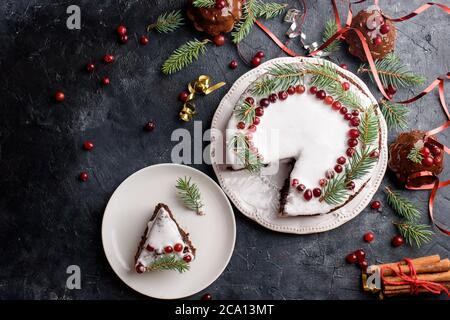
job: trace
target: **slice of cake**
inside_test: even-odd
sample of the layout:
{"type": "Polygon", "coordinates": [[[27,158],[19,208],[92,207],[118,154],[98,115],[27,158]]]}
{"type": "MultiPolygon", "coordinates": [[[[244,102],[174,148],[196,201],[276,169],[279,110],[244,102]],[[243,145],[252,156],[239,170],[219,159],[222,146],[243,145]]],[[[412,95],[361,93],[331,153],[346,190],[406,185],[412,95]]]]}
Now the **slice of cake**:
{"type": "Polygon", "coordinates": [[[175,270],[183,272],[189,269],[189,263],[194,259],[196,250],[189,238],[189,234],[180,228],[168,206],[161,203],[156,206],[153,214],[141,239],[135,258],[135,269],[137,273],[142,273],[150,271],[163,270],[175,270]]]}

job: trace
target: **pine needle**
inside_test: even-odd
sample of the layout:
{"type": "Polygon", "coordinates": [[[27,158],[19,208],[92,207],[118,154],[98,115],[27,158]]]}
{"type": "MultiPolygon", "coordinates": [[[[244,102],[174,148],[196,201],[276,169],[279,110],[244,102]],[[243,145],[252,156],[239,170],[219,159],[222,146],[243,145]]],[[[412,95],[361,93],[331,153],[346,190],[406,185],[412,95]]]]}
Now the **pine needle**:
{"type": "Polygon", "coordinates": [[[324,201],[330,205],[337,205],[343,202],[347,196],[348,192],[346,185],[345,176],[341,175],[330,180],[327,184],[323,189],[323,194],[319,201],[324,201]]]}
{"type": "Polygon", "coordinates": [[[255,82],[251,90],[252,94],[263,96],[276,91],[285,91],[291,86],[298,84],[303,84],[303,77],[306,72],[302,69],[290,64],[275,64],[268,69],[267,74],[255,82]]]}
{"type": "Polygon", "coordinates": [[[410,110],[405,105],[393,103],[387,100],[383,99],[380,102],[381,110],[388,126],[391,129],[405,129],[407,126],[407,116],[410,110]]]}
{"type": "MultiPolygon", "coordinates": [[[[410,87],[420,85],[425,82],[425,78],[412,72],[394,53],[390,53],[383,59],[379,60],[375,60],[375,65],[381,81],[385,87],[391,85],[398,88],[403,87],[410,87]]],[[[366,64],[362,64],[358,70],[358,73],[368,73],[372,81],[374,81],[372,73],[370,69],[366,64]]]]}
{"type": "Polygon", "coordinates": [[[254,8],[253,8],[255,16],[259,18],[270,19],[274,18],[280,15],[284,10],[287,6],[287,4],[282,4],[274,2],[270,3],[265,3],[261,1],[255,1],[254,4],[254,8]]]}
{"type": "Polygon", "coordinates": [[[176,255],[167,255],[158,259],[151,264],[147,269],[147,271],[166,270],[175,270],[181,273],[185,272],[185,271],[189,270],[189,264],[182,259],[179,259],[174,256],[176,255]]]}
{"type": "Polygon", "coordinates": [[[250,150],[249,146],[244,134],[235,134],[230,140],[228,144],[228,148],[235,152],[236,155],[241,163],[246,169],[252,173],[256,173],[260,171],[263,166],[263,164],[257,155],[250,150]]]}
{"type": "Polygon", "coordinates": [[[414,146],[410,151],[408,155],[407,154],[407,159],[408,159],[414,163],[419,164],[422,162],[424,158],[421,152],[421,147],[418,146],[414,146]]]}
{"type": "Polygon", "coordinates": [[[397,227],[401,235],[404,237],[406,242],[411,246],[415,245],[419,247],[423,244],[428,242],[431,240],[431,236],[435,233],[431,230],[430,230],[428,225],[419,224],[415,224],[407,222],[400,223],[394,223],[397,227]]]}
{"type": "Polygon", "coordinates": [[[245,101],[243,104],[236,105],[234,112],[238,118],[246,124],[248,125],[253,123],[256,113],[255,106],[254,106],[249,103],[245,101]]]}
{"type": "MultiPolygon", "coordinates": [[[[324,44],[328,39],[329,39],[338,31],[338,27],[335,21],[333,20],[328,20],[326,23],[323,33],[322,40],[324,44]]],[[[323,51],[330,53],[334,52],[338,50],[339,50],[340,46],[339,40],[335,40],[326,47],[323,51]]]]}
{"type": "Polygon", "coordinates": [[[359,127],[360,134],[359,139],[364,147],[369,145],[376,141],[378,137],[378,119],[374,111],[373,106],[369,106],[363,113],[360,118],[361,120],[359,127]]]}
{"type": "Polygon", "coordinates": [[[150,24],[147,28],[148,32],[152,29],[156,29],[159,33],[168,33],[173,31],[183,25],[183,18],[181,13],[178,9],[178,11],[173,11],[164,13],[159,16],[154,24],[150,24]]]}
{"type": "Polygon", "coordinates": [[[214,0],[195,0],[193,1],[193,5],[194,7],[203,8],[209,8],[215,5],[216,1],[214,0]]]}
{"type": "Polygon", "coordinates": [[[206,51],[206,44],[211,41],[207,39],[200,41],[195,39],[184,44],[175,50],[164,63],[162,67],[162,72],[165,74],[171,74],[179,71],[194,61],[198,59],[200,55],[203,55],[206,51]]]}
{"type": "Polygon", "coordinates": [[[357,151],[351,158],[348,165],[346,167],[346,182],[348,182],[361,178],[370,172],[377,160],[377,158],[370,157],[372,150],[366,147],[362,150],[357,151]]]}
{"type": "Polygon", "coordinates": [[[199,216],[203,214],[201,210],[203,204],[201,200],[201,195],[198,186],[193,181],[191,184],[191,177],[186,177],[182,178],[178,178],[176,187],[179,191],[178,190],[178,194],[180,198],[183,202],[186,207],[191,210],[196,212],[199,216]]]}
{"type": "Polygon", "coordinates": [[[398,215],[410,221],[414,221],[418,219],[421,215],[420,211],[416,207],[412,202],[393,191],[392,191],[390,187],[385,187],[385,191],[387,195],[387,202],[398,215]]]}

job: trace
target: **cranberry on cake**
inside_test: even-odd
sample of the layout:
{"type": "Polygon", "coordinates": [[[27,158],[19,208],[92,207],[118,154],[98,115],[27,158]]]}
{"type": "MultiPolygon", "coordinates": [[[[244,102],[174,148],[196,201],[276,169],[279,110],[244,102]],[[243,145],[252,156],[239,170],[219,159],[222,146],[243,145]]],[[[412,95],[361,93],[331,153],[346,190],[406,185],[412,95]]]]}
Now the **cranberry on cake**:
{"type": "Polygon", "coordinates": [[[378,108],[360,86],[349,77],[345,75],[345,71],[329,61],[318,59],[300,59],[294,63],[273,64],[265,69],[257,79],[250,84],[239,99],[227,124],[227,164],[234,170],[246,169],[256,174],[263,174],[281,162],[290,162],[293,166],[280,191],[280,201],[279,212],[281,216],[292,216],[324,214],[334,211],[353,199],[365,186],[371,177],[380,152],[380,132],[378,116],[378,108]]]}
{"type": "Polygon", "coordinates": [[[164,204],[160,203],[156,207],[152,216],[143,235],[135,257],[135,269],[137,273],[142,273],[150,271],[163,270],[175,270],[182,272],[189,270],[189,263],[194,259],[196,250],[192,244],[188,234],[184,230],[180,228],[168,206],[164,204]]]}

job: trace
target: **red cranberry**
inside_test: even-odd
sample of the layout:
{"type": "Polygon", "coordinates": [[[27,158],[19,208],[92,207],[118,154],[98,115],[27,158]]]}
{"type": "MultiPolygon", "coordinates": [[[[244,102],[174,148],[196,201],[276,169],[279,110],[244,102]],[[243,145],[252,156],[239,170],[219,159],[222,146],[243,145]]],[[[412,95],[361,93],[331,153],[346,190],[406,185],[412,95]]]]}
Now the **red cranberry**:
{"type": "Polygon", "coordinates": [[[353,139],[351,137],[348,141],[348,146],[350,147],[354,147],[358,145],[358,141],[357,139],[353,139]]]}
{"type": "Polygon", "coordinates": [[[128,35],[124,34],[125,35],[121,35],[119,38],[120,43],[125,44],[128,42],[128,35]]]}
{"type": "Polygon", "coordinates": [[[244,129],[245,127],[245,123],[241,121],[241,122],[238,123],[237,126],[238,129],[244,129]]]}
{"type": "Polygon", "coordinates": [[[228,3],[224,0],[217,0],[215,3],[216,10],[217,9],[221,10],[221,9],[225,8],[225,7],[227,4],[228,3]]]}
{"type": "Polygon", "coordinates": [[[316,94],[318,90],[317,87],[313,86],[309,88],[309,90],[311,94],[316,94]]]}
{"type": "Polygon", "coordinates": [[[188,263],[191,262],[192,258],[193,257],[189,254],[188,254],[184,256],[183,259],[184,261],[188,263]]]}
{"type": "Polygon", "coordinates": [[[164,252],[167,253],[172,253],[173,251],[173,247],[169,245],[169,246],[164,247],[164,252]]]}
{"type": "Polygon", "coordinates": [[[343,167],[341,165],[337,164],[338,165],[335,165],[334,169],[337,173],[341,173],[343,171],[343,167]]]}
{"type": "Polygon", "coordinates": [[[325,176],[327,179],[331,179],[334,178],[335,174],[333,170],[329,169],[331,170],[327,170],[325,174],[325,176]]]}
{"type": "Polygon", "coordinates": [[[364,241],[369,242],[369,243],[373,241],[375,237],[373,233],[372,232],[368,232],[364,235],[363,239],[364,237],[364,241]]]}
{"type": "Polygon", "coordinates": [[[265,57],[265,55],[263,51],[258,51],[255,55],[255,57],[257,57],[261,59],[265,57]]]}
{"type": "Polygon", "coordinates": [[[340,64],[339,66],[344,69],[347,70],[348,70],[348,65],[343,63],[344,64],[340,64]]]}
{"type": "Polygon", "coordinates": [[[146,45],[150,42],[149,41],[148,37],[143,35],[143,37],[142,35],[139,39],[139,43],[142,45],[146,45]]]}
{"type": "Polygon", "coordinates": [[[183,245],[181,243],[177,243],[173,246],[175,247],[173,248],[175,252],[181,252],[183,249],[183,245]]]}
{"type": "Polygon", "coordinates": [[[341,107],[339,111],[340,113],[340,114],[344,115],[347,114],[348,109],[345,107],[341,107]]]}
{"type": "Polygon", "coordinates": [[[386,24],[383,24],[380,28],[380,33],[382,34],[386,34],[390,31],[390,27],[389,25],[385,23],[386,24]]]}
{"type": "Polygon", "coordinates": [[[256,126],[253,124],[251,124],[248,128],[249,131],[251,132],[255,132],[256,130],[256,126]]]}
{"type": "Polygon", "coordinates": [[[351,157],[355,154],[356,150],[355,149],[350,147],[350,149],[349,147],[346,151],[346,155],[349,157],[351,157]]]}
{"type": "Polygon", "coordinates": [[[150,121],[146,123],[144,127],[144,130],[149,131],[149,132],[154,130],[156,125],[155,126],[155,122],[154,121],[150,121]]]}
{"type": "Polygon", "coordinates": [[[321,196],[322,192],[320,188],[314,188],[313,191],[314,198],[315,196],[316,198],[321,196]]]}
{"type": "Polygon", "coordinates": [[[371,208],[374,210],[379,210],[381,206],[381,202],[377,200],[373,201],[371,204],[371,208]]]}
{"type": "Polygon", "coordinates": [[[431,167],[433,165],[434,161],[432,157],[428,156],[429,157],[425,157],[422,161],[422,165],[427,167],[431,167]]]}
{"type": "Polygon", "coordinates": [[[308,201],[310,201],[312,199],[313,195],[312,191],[309,189],[307,189],[305,190],[303,195],[305,200],[308,201]]]}
{"type": "Polygon", "coordinates": [[[88,179],[88,173],[86,172],[81,172],[79,175],[79,180],[83,182],[86,182],[88,179]]]}
{"type": "Polygon", "coordinates": [[[350,120],[350,125],[355,127],[359,126],[360,122],[360,119],[357,117],[352,117],[350,120]]]}
{"type": "Polygon", "coordinates": [[[342,105],[339,101],[335,101],[334,103],[333,101],[332,108],[332,109],[336,110],[340,110],[342,106],[342,105]]]}
{"type": "Polygon", "coordinates": [[[304,184],[299,184],[296,189],[301,192],[305,191],[306,187],[304,184]]]}
{"type": "Polygon", "coordinates": [[[238,66],[238,64],[236,60],[231,60],[231,62],[229,64],[229,68],[232,69],[236,69],[238,66]]]}
{"type": "Polygon", "coordinates": [[[294,187],[296,187],[299,183],[298,179],[295,179],[295,177],[292,181],[291,185],[294,187]]]}
{"type": "Polygon", "coordinates": [[[106,86],[110,84],[110,80],[109,77],[103,77],[101,81],[102,85],[106,86]]]}
{"type": "Polygon", "coordinates": [[[381,37],[382,36],[376,36],[373,40],[373,44],[379,46],[377,45],[381,45],[383,41],[381,37]]]}
{"type": "Polygon", "coordinates": [[[379,156],[379,152],[376,150],[374,150],[368,155],[372,158],[378,158],[379,156]]]}
{"type": "Polygon", "coordinates": [[[211,294],[207,293],[205,293],[201,298],[201,300],[212,300],[212,298],[211,294]]]}
{"type": "Polygon", "coordinates": [[[54,98],[57,102],[63,102],[65,99],[65,94],[63,92],[59,91],[55,93],[54,98]]]}
{"type": "Polygon", "coordinates": [[[146,269],[143,265],[139,263],[135,268],[136,272],[140,274],[144,273],[146,270],[146,269]]]}
{"type": "Polygon", "coordinates": [[[323,90],[319,90],[318,92],[317,90],[316,96],[318,99],[323,100],[324,100],[326,96],[326,92],[323,90]]]}
{"type": "Polygon", "coordinates": [[[260,100],[259,105],[262,107],[267,107],[271,104],[270,103],[269,99],[265,98],[264,98],[260,100]]]}
{"type": "Polygon", "coordinates": [[[284,100],[287,99],[288,95],[288,93],[284,91],[282,91],[278,93],[278,97],[280,100],[284,100]]]}
{"type": "Polygon", "coordinates": [[[147,251],[152,252],[154,251],[154,249],[149,243],[146,248],[147,251]]]}
{"type": "Polygon", "coordinates": [[[365,260],[366,254],[364,250],[363,249],[359,249],[355,251],[355,254],[357,258],[358,262],[361,262],[365,260]]]}
{"type": "Polygon", "coordinates": [[[270,94],[268,99],[270,99],[268,100],[272,103],[276,102],[276,101],[278,98],[276,94],[270,94]]]}
{"type": "Polygon", "coordinates": [[[93,72],[95,69],[95,65],[92,63],[88,63],[86,66],[86,70],[89,72],[93,72]]]}
{"type": "Polygon", "coordinates": [[[357,257],[355,253],[351,253],[347,255],[345,259],[347,263],[352,264],[356,263],[358,259],[357,258],[357,257]]]}
{"type": "Polygon", "coordinates": [[[327,179],[320,179],[319,181],[319,185],[322,187],[326,186],[328,182],[327,179]]]}
{"type": "Polygon", "coordinates": [[[351,113],[347,113],[344,115],[344,119],[347,121],[348,121],[352,119],[352,117],[351,113]]]}
{"type": "Polygon", "coordinates": [[[441,156],[438,156],[434,157],[434,161],[433,159],[434,164],[438,166],[442,164],[442,158],[441,156]]]}
{"type": "Polygon", "coordinates": [[[219,34],[215,36],[214,35],[213,41],[216,46],[223,46],[225,43],[225,38],[223,34],[219,34]]]}
{"type": "Polygon", "coordinates": [[[360,267],[363,272],[366,272],[368,267],[368,263],[367,260],[362,260],[364,261],[360,261],[359,264],[360,267]]]}
{"type": "Polygon", "coordinates": [[[291,95],[295,94],[296,90],[295,92],[295,87],[292,86],[288,88],[287,91],[288,94],[291,95]]]}
{"type": "Polygon", "coordinates": [[[181,91],[178,97],[178,99],[182,102],[186,102],[188,98],[189,94],[189,92],[185,91],[181,91]]]}
{"type": "Polygon", "coordinates": [[[405,240],[404,239],[401,235],[397,235],[393,237],[391,241],[392,246],[397,247],[398,247],[404,244],[405,240]]]}
{"type": "Polygon", "coordinates": [[[125,35],[127,34],[127,30],[125,26],[121,25],[119,25],[116,30],[117,34],[120,35],[125,35]]]}
{"type": "Polygon", "coordinates": [[[360,135],[360,133],[358,129],[350,129],[348,133],[349,137],[355,139],[359,137],[360,135]]]}
{"type": "Polygon", "coordinates": [[[93,149],[94,147],[94,145],[92,141],[85,141],[83,144],[83,149],[87,151],[89,151],[93,149]]]}
{"type": "Polygon", "coordinates": [[[429,148],[427,147],[423,147],[420,151],[420,152],[423,157],[427,157],[429,156],[431,152],[429,148]]]}
{"type": "Polygon", "coordinates": [[[260,65],[261,61],[261,59],[255,56],[256,57],[253,57],[251,61],[251,65],[252,67],[256,67],[260,65]]]}
{"type": "Polygon", "coordinates": [[[346,158],[342,156],[338,158],[337,161],[338,164],[342,165],[346,163],[346,158]]]}
{"type": "Polygon", "coordinates": [[[438,147],[437,146],[433,146],[431,150],[432,154],[435,156],[440,156],[442,154],[442,150],[438,147]]]}
{"type": "Polygon", "coordinates": [[[357,110],[352,110],[351,114],[353,115],[351,116],[358,117],[359,115],[359,111],[357,110]]]}
{"type": "Polygon", "coordinates": [[[334,101],[333,97],[329,96],[326,96],[324,102],[328,105],[332,105],[334,101]]]}
{"type": "Polygon", "coordinates": [[[103,58],[103,60],[104,62],[109,64],[113,62],[114,60],[114,56],[110,54],[106,54],[103,58]]]}
{"type": "Polygon", "coordinates": [[[346,91],[350,89],[350,83],[346,82],[343,82],[342,85],[343,90],[346,91]]]}
{"type": "Polygon", "coordinates": [[[247,97],[245,100],[248,104],[253,105],[255,101],[254,100],[252,97],[247,97]]]}
{"type": "Polygon", "coordinates": [[[355,188],[355,183],[353,181],[349,181],[346,186],[348,190],[354,190],[355,188]]]}
{"type": "Polygon", "coordinates": [[[259,107],[255,109],[255,115],[260,117],[264,115],[264,109],[261,107],[259,107]]]}
{"type": "Polygon", "coordinates": [[[389,93],[393,95],[395,95],[397,91],[397,88],[395,87],[391,84],[390,83],[386,89],[387,93],[389,93]]]}
{"type": "Polygon", "coordinates": [[[256,116],[253,121],[254,126],[255,125],[259,125],[260,121],[260,118],[256,116]]]}
{"type": "Polygon", "coordinates": [[[305,91],[306,90],[304,85],[297,85],[295,88],[296,93],[301,94],[303,94],[305,91]]]}

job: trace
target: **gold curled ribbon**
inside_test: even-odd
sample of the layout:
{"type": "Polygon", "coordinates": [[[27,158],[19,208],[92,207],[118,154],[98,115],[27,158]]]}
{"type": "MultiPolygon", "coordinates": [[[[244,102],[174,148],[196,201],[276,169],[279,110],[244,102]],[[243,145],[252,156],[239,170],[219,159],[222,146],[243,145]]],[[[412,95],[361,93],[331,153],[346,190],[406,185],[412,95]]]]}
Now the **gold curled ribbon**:
{"type": "Polygon", "coordinates": [[[201,75],[195,80],[189,82],[188,87],[189,94],[184,104],[182,109],[179,114],[180,120],[187,122],[191,120],[196,113],[196,109],[195,105],[193,101],[195,94],[200,94],[207,95],[220,88],[226,84],[225,82],[220,82],[216,84],[211,86],[211,77],[206,75],[201,75]]]}

